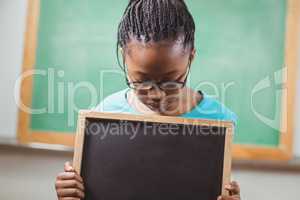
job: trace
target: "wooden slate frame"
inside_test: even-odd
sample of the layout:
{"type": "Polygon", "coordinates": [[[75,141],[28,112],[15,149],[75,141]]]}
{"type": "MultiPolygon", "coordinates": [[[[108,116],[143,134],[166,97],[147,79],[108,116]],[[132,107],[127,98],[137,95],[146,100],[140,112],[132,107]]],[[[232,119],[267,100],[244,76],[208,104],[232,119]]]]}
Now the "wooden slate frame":
{"type": "MultiPolygon", "coordinates": [[[[280,121],[288,123],[286,124],[287,129],[285,133],[281,128],[279,146],[274,148],[263,147],[252,145],[237,144],[233,145],[233,159],[260,160],[290,160],[293,156],[293,139],[295,99],[297,74],[297,65],[298,35],[300,11],[300,1],[296,0],[288,0],[286,26],[287,28],[285,41],[285,64],[287,67],[287,99],[282,101],[282,113],[286,113],[287,120],[283,119],[284,115],[283,114],[280,121]]],[[[19,143],[24,144],[35,143],[59,144],[73,147],[74,142],[74,134],[62,132],[36,131],[32,131],[30,128],[30,123],[31,115],[19,109],[18,131],[17,129],[19,143]]],[[[39,16],[40,0],[28,0],[27,30],[25,34],[25,43],[23,67],[22,71],[23,73],[34,68],[36,57],[37,35],[39,16]]],[[[30,106],[32,101],[33,87],[33,81],[32,76],[22,81],[21,86],[20,99],[25,105],[30,106]]]]}
{"type": "Polygon", "coordinates": [[[106,119],[121,120],[129,121],[150,122],[173,124],[196,125],[213,126],[226,128],[225,138],[224,153],[223,172],[222,191],[222,195],[227,195],[227,191],[223,187],[230,182],[232,159],[232,141],[234,130],[233,122],[227,121],[211,120],[191,119],[175,117],[166,116],[148,115],[134,115],[126,114],[110,113],[96,112],[85,110],[87,111],[82,110],[79,114],[77,125],[77,129],[75,143],[74,147],[73,166],[76,172],[80,174],[81,170],[83,149],[84,147],[84,141],[86,122],[86,118],[106,119]]]}

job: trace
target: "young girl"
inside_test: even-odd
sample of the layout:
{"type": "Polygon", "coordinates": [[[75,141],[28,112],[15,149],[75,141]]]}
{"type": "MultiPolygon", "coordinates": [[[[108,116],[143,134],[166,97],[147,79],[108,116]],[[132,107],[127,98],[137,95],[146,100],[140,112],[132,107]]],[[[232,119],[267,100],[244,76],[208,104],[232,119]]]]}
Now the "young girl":
{"type": "MultiPolygon", "coordinates": [[[[236,115],[218,101],[208,96],[200,91],[195,91],[185,86],[191,64],[195,56],[194,38],[195,28],[194,21],[183,0],[130,0],[119,25],[118,32],[117,53],[121,48],[121,53],[123,57],[123,62],[121,66],[125,73],[128,88],[111,95],[104,99],[96,109],[97,111],[108,112],[178,116],[188,118],[202,118],[218,120],[232,120],[235,124],[237,119],[236,115]]],[[[56,188],[58,199],[62,200],[79,199],[84,197],[84,186],[82,178],[76,173],[70,163],[66,163],[64,172],[58,175],[56,181],[56,188]]],[[[240,200],[240,194],[239,185],[235,182],[231,182],[226,188],[229,192],[230,196],[220,196],[217,200],[240,200]]]]}

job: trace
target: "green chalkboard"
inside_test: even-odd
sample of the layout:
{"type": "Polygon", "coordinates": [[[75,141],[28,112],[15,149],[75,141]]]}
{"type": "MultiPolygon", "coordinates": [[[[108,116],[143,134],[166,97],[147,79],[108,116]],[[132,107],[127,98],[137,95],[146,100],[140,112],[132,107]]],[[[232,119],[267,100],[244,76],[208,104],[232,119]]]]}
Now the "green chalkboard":
{"type": "MultiPolygon", "coordinates": [[[[282,0],[185,0],[196,22],[196,40],[197,56],[192,65],[191,73],[188,83],[192,88],[199,89],[214,96],[225,104],[238,115],[239,119],[235,132],[235,143],[244,144],[252,144],[275,147],[279,144],[279,130],[281,111],[281,71],[284,65],[287,1],[282,0]]],[[[41,0],[38,27],[36,57],[35,67],[40,73],[35,75],[33,84],[32,107],[36,109],[45,108],[40,114],[32,114],[30,128],[34,131],[43,131],[60,132],[67,134],[75,131],[76,124],[77,110],[72,108],[87,109],[94,107],[106,96],[126,87],[123,75],[117,64],[116,55],[116,43],[117,25],[127,4],[127,0],[91,0],[87,1],[77,0],[41,0]]]]}

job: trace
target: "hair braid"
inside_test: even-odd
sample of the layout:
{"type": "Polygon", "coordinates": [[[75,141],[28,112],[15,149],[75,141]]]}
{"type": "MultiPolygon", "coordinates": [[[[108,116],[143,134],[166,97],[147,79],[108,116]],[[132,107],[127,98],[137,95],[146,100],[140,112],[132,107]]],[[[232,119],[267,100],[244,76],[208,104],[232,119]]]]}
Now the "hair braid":
{"type": "MultiPolygon", "coordinates": [[[[195,26],[193,18],[187,7],[187,6],[183,0],[130,0],[125,10],[118,26],[117,43],[117,57],[119,54],[118,47],[124,48],[129,41],[133,37],[140,41],[146,42],[153,41],[155,42],[163,40],[176,40],[179,36],[184,37],[183,44],[184,48],[188,46],[189,47],[194,48],[194,40],[195,26]]],[[[118,62],[120,64],[119,59],[118,62]]]]}

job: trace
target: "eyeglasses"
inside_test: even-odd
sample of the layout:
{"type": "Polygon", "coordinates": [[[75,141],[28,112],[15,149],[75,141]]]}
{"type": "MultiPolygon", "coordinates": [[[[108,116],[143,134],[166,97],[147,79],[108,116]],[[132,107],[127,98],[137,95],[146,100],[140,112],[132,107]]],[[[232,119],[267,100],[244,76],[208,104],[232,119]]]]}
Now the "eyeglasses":
{"type": "Polygon", "coordinates": [[[163,81],[159,82],[151,81],[134,81],[130,82],[126,75],[126,82],[129,88],[131,88],[135,90],[144,90],[146,91],[152,89],[153,87],[157,87],[161,90],[167,92],[175,91],[183,88],[186,84],[186,83],[190,68],[190,65],[191,61],[189,60],[187,68],[188,68],[184,75],[185,75],[185,77],[184,81],[163,81]]]}
{"type": "Polygon", "coordinates": [[[148,81],[135,81],[133,82],[127,82],[128,87],[129,87],[136,90],[149,90],[153,88],[153,87],[157,87],[162,90],[165,91],[172,91],[180,89],[184,87],[185,85],[185,80],[184,82],[176,81],[164,81],[160,82],[148,81]]]}

